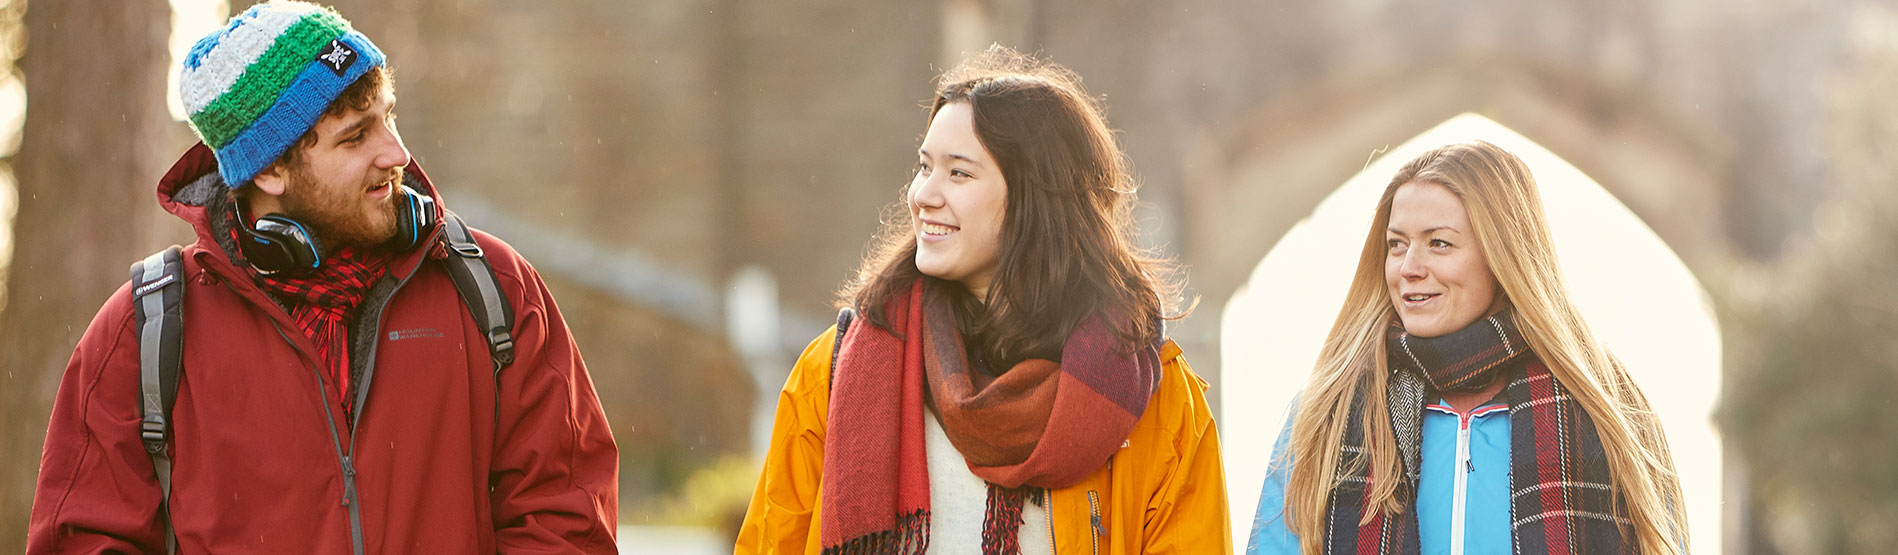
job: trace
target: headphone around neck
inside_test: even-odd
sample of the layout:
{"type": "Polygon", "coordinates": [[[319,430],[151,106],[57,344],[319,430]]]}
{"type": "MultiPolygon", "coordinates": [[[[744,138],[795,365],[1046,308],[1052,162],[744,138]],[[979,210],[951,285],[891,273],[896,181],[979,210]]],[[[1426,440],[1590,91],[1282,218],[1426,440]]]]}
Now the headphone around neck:
{"type": "MultiPolygon", "coordinates": [[[[253,225],[241,225],[247,219],[241,201],[238,205],[240,224],[239,248],[251,266],[264,274],[287,273],[295,274],[313,271],[321,266],[327,252],[314,235],[305,225],[290,217],[274,213],[258,217],[253,225]]],[[[418,192],[405,185],[399,185],[396,193],[395,206],[396,234],[386,245],[403,252],[417,245],[431,229],[439,214],[433,198],[418,192]]]]}

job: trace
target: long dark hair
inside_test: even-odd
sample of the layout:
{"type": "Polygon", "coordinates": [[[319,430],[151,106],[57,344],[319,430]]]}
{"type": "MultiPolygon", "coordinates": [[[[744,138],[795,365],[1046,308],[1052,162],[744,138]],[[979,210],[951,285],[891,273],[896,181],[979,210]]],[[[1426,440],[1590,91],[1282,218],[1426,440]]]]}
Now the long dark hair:
{"type": "MultiPolygon", "coordinates": [[[[964,341],[997,372],[1027,358],[1057,359],[1070,330],[1095,311],[1113,318],[1109,323],[1128,347],[1159,339],[1161,318],[1178,318],[1179,286],[1172,280],[1174,265],[1135,245],[1132,238],[1135,189],[1128,163],[1095,100],[1086,94],[1072,71],[996,45],[944,73],[928,112],[931,120],[947,104],[962,102],[970,106],[976,136],[997,162],[1007,187],[998,266],[986,299],[976,299],[962,287],[931,287],[949,295],[964,341]]],[[[883,309],[922,275],[915,265],[917,246],[909,213],[901,203],[890,210],[855,277],[841,290],[840,304],[853,307],[874,325],[889,328],[883,309]]]]}

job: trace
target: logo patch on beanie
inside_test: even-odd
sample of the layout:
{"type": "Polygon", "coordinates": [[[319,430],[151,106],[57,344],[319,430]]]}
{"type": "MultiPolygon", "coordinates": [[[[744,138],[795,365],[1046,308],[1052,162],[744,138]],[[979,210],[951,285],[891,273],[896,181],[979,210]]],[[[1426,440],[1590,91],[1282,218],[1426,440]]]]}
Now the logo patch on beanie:
{"type": "Polygon", "coordinates": [[[340,77],[345,75],[346,70],[357,60],[358,53],[339,40],[332,40],[328,46],[318,54],[316,61],[322,63],[340,77]]]}

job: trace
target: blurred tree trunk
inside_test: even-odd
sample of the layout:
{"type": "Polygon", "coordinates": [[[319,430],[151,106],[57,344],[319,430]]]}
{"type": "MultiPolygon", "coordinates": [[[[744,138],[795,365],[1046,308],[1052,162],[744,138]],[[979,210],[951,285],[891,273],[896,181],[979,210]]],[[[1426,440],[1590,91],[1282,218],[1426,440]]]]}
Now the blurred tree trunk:
{"type": "MultiPolygon", "coordinates": [[[[171,14],[167,2],[99,0],[34,0],[23,14],[27,45],[19,63],[29,98],[20,150],[12,161],[18,185],[18,209],[13,232],[14,250],[8,269],[5,300],[0,317],[0,449],[0,552],[23,546],[39,459],[54,394],[77,339],[108,295],[128,279],[127,266],[150,252],[162,233],[158,218],[168,218],[154,203],[154,184],[181,141],[164,102],[171,14]]],[[[18,0],[8,10],[18,14],[18,0]]]]}

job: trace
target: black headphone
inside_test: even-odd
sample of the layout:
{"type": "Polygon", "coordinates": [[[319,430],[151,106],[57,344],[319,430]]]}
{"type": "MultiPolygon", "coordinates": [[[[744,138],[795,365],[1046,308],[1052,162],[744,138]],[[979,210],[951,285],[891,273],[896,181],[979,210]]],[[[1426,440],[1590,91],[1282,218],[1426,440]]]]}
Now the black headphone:
{"type": "MultiPolygon", "coordinates": [[[[299,273],[311,271],[321,266],[326,252],[311,231],[300,222],[278,213],[258,217],[254,225],[241,226],[240,249],[250,264],[262,273],[271,274],[282,272],[299,273]]],[[[429,231],[439,215],[433,198],[418,192],[405,185],[399,185],[396,194],[396,234],[387,244],[399,251],[406,250],[418,244],[429,231]]],[[[240,223],[245,218],[242,203],[239,203],[240,223]]]]}

